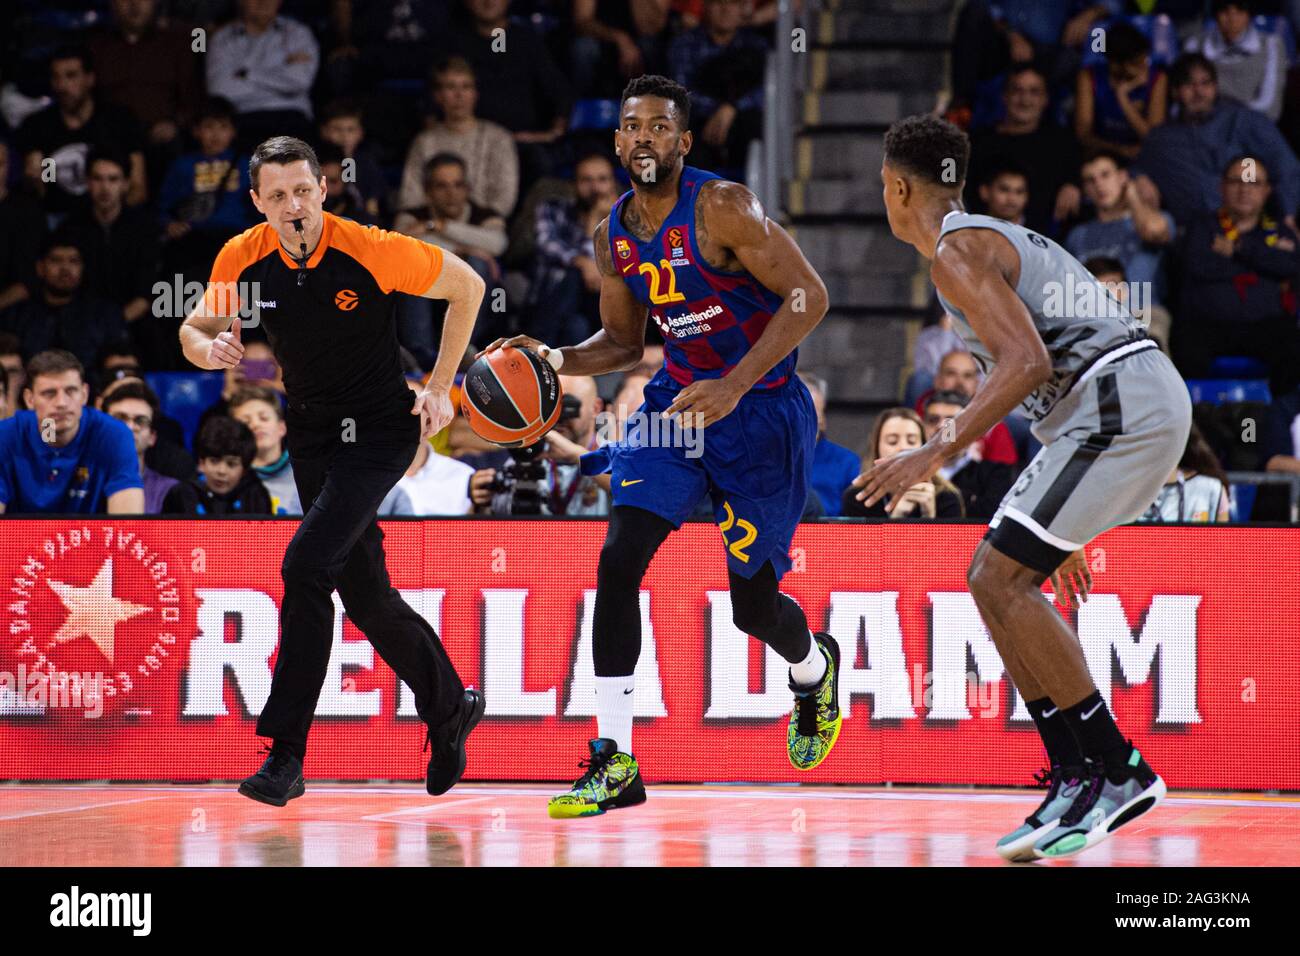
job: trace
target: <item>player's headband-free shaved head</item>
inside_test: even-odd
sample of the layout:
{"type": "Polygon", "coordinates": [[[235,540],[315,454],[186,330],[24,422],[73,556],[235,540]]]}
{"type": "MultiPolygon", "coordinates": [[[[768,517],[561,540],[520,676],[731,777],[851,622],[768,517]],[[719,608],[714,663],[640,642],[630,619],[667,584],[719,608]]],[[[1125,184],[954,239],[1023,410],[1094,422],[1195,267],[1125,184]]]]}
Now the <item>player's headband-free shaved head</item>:
{"type": "Polygon", "coordinates": [[[941,188],[958,190],[966,179],[970,148],[969,140],[964,131],[938,116],[924,114],[907,117],[894,123],[886,134],[884,142],[884,162],[893,168],[913,175],[925,182],[941,188]]]}

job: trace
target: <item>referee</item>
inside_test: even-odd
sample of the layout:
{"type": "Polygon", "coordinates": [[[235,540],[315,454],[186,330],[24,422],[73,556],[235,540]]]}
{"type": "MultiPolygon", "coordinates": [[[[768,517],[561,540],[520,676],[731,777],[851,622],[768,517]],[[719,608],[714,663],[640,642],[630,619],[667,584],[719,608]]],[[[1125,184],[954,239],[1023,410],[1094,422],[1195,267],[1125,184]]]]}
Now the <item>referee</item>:
{"type": "Polygon", "coordinates": [[[326,184],[313,148],[299,139],[276,136],[258,145],[250,161],[251,199],[267,220],[228,241],[218,254],[205,297],[184,321],[179,334],[186,358],[201,369],[224,369],[239,364],[243,351],[240,314],[256,316],[247,325],[263,325],[283,373],[287,402],[287,446],[305,515],[284,554],[280,644],[269,697],[257,723],[257,734],[273,741],[261,770],[241,783],[241,794],[277,807],[304,793],[303,766],[307,735],[327,669],[335,615],[330,593],[337,588],[346,613],[415,695],[417,711],[428,726],[427,792],[438,796],[453,787],[465,768],[465,740],[484,712],[483,696],[463,685],[434,630],[391,586],[376,515],[378,506],[409,466],[421,441],[445,427],[453,417],[450,388],[484,294],[484,282],[460,258],[415,239],[323,213],[326,184]],[[396,291],[449,301],[437,363],[425,389],[412,397],[401,370],[391,294],[396,291]]]}

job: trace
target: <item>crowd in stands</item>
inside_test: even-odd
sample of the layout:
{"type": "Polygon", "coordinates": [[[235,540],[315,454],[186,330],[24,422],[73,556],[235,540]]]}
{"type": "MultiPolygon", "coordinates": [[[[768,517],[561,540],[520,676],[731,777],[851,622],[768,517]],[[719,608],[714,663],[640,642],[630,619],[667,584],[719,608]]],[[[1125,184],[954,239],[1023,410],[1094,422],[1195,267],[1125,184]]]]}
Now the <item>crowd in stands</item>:
{"type": "MultiPolygon", "coordinates": [[[[186,285],[205,282],[221,245],[261,219],[249,199],[248,159],[254,145],[272,135],[295,135],[315,145],[326,182],[326,211],[436,244],[464,258],[489,285],[474,342],[523,331],[553,341],[581,341],[600,325],[593,230],[629,182],[611,147],[617,100],[628,79],[647,72],[672,76],[692,88],[697,145],[690,161],[742,180],[748,151],[761,126],[764,63],[776,15],[776,0],[167,0],[18,1],[7,11],[0,48],[0,369],[0,448],[34,450],[47,390],[57,390],[64,419],[37,459],[0,464],[0,499],[8,511],[137,512],[135,496],[119,494],[129,471],[148,514],[300,514],[301,510],[284,441],[283,388],[273,353],[257,329],[247,330],[243,364],[228,371],[210,407],[173,416],[150,384],[171,373],[192,373],[176,343],[186,285]]],[[[476,440],[460,422],[418,454],[381,514],[458,514],[488,508],[503,453],[476,440]]],[[[578,475],[577,456],[595,443],[595,417],[621,388],[630,401],[639,377],[601,382],[566,380],[568,393],[582,398],[580,413],[549,438],[545,464],[553,505],[570,514],[608,511],[608,491],[578,475]]],[[[434,364],[445,303],[398,294],[394,311],[408,374],[417,382],[434,364]]]]}
{"type": "MultiPolygon", "coordinates": [[[[1284,0],[968,0],[959,10],[953,40],[952,96],[944,115],[970,131],[972,150],[965,199],[969,209],[1026,226],[1060,243],[1141,320],[1188,380],[1247,380],[1261,401],[1232,408],[1239,421],[1234,434],[1224,410],[1200,403],[1186,458],[1144,520],[1227,520],[1230,510],[1225,461],[1240,470],[1295,471],[1300,430],[1300,344],[1296,292],[1300,269],[1296,216],[1300,208],[1300,61],[1296,57],[1300,4],[1284,0]]],[[[960,348],[942,314],[935,315],[918,340],[908,401],[938,372],[944,351],[960,348]]],[[[1017,435],[1018,466],[1024,466],[1038,443],[1017,435]]]]}
{"type": "MultiPolygon", "coordinates": [[[[600,325],[593,229],[628,183],[609,136],[623,84],[643,71],[668,74],[692,90],[693,163],[740,180],[762,120],[764,59],[773,42],[775,0],[128,0],[18,1],[0,52],[0,387],[0,497],[8,511],[101,511],[204,515],[300,513],[286,446],[280,374],[269,345],[250,329],[243,364],[227,372],[201,415],[171,407],[148,384],[187,368],[177,344],[179,289],[205,281],[221,244],[260,220],[248,197],[250,148],[269,135],[296,135],[316,145],[327,185],[326,211],[434,243],[463,257],[488,284],[475,342],[521,331],[551,342],[580,341],[600,325]],[[51,408],[56,433],[40,433],[51,408]]],[[[966,0],[956,22],[950,116],[972,135],[967,208],[1023,224],[1062,244],[1142,320],[1188,378],[1222,377],[1225,360],[1269,382],[1251,467],[1300,474],[1300,333],[1297,329],[1300,73],[1294,64],[1300,3],[1280,0],[966,0]]],[[[967,405],[982,374],[938,307],[918,338],[902,404],[879,415],[869,437],[846,448],[826,438],[826,382],[805,373],[821,424],[806,515],[865,515],[854,481],[871,461],[925,440],[967,405]]],[[[652,346],[642,367],[619,378],[564,380],[578,407],[546,441],[544,486],[554,513],[601,514],[609,509],[608,488],[579,474],[576,458],[595,444],[599,413],[623,422],[657,365],[652,346]]],[[[423,515],[490,510],[507,453],[478,440],[460,419],[420,451],[380,512],[423,515]]],[[[1038,447],[1022,418],[1012,415],[888,513],[891,519],[987,517],[1038,447]]],[[[1226,516],[1229,430],[1208,423],[1148,517],[1226,516]]],[[[408,373],[416,383],[435,360],[444,304],[398,294],[395,315],[408,373]]]]}

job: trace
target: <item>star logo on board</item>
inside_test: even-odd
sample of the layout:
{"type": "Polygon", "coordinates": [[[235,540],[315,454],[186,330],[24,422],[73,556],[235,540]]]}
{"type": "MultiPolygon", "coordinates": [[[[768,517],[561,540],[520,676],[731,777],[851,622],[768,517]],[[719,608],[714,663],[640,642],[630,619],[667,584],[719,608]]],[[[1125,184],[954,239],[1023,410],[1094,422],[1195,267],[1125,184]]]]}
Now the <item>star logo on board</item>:
{"type": "Polygon", "coordinates": [[[89,586],[81,587],[50,579],[46,583],[57,595],[69,613],[47,646],[47,650],[59,645],[85,637],[90,639],[111,664],[114,659],[115,626],[149,611],[150,607],[117,598],[113,594],[113,559],[109,556],[104,561],[89,586]]]}
{"type": "MultiPolygon", "coordinates": [[[[0,605],[0,631],[9,639],[0,641],[0,675],[25,667],[27,673],[48,675],[53,682],[75,675],[96,681],[105,714],[141,716],[165,704],[172,683],[158,680],[168,669],[183,667],[189,643],[198,632],[197,611],[200,601],[191,576],[196,558],[175,551],[172,535],[164,549],[154,545],[157,526],[136,521],[87,520],[55,522],[18,522],[11,537],[27,538],[26,552],[3,549],[10,557],[0,557],[0,575],[7,597],[0,605]]],[[[91,719],[79,709],[52,707],[43,716],[54,725],[65,719],[91,719]]]]}

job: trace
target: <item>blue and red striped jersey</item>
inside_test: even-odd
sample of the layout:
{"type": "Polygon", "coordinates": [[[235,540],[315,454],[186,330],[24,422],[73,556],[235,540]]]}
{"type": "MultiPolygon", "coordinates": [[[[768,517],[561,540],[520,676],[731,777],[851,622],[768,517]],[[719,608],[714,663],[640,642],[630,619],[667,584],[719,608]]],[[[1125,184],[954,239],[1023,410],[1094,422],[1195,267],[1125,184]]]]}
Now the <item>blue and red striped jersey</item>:
{"type": "MultiPolygon", "coordinates": [[[[646,304],[665,341],[665,367],[671,377],[680,384],[726,375],[753,346],[784,299],[764,286],[747,271],[732,272],[715,269],[700,255],[695,238],[695,205],[698,191],[706,181],[720,178],[716,174],[684,165],[679,181],[677,202],[652,239],[642,243],[621,225],[622,206],[634,193],[630,190],[618,198],[609,217],[608,235],[614,267],[640,302],[646,304]]],[[[796,348],[756,383],[755,388],[772,388],[784,384],[793,373],[797,360],[796,348]]]]}

